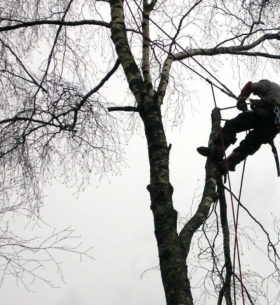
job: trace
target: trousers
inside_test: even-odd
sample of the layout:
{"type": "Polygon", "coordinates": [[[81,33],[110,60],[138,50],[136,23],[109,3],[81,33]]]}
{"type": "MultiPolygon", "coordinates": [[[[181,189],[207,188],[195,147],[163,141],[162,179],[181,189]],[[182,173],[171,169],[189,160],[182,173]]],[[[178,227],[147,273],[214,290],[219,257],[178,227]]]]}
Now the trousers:
{"type": "Polygon", "coordinates": [[[236,117],[232,119],[227,121],[222,129],[222,132],[225,138],[229,138],[231,139],[236,137],[236,133],[242,132],[247,130],[249,131],[245,138],[240,143],[233,151],[241,153],[245,157],[249,155],[253,155],[260,148],[262,144],[266,144],[272,141],[279,132],[275,124],[275,114],[272,109],[261,108],[257,108],[252,111],[245,112],[241,113],[236,117]]]}

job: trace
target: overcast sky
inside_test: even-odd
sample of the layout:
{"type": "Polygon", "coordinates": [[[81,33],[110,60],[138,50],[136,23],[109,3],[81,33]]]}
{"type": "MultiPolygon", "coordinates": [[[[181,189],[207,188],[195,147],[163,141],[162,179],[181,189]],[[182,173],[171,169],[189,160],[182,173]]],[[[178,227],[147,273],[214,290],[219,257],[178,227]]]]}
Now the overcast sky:
{"type": "MultiPolygon", "coordinates": [[[[35,292],[28,292],[20,283],[16,283],[14,278],[7,277],[0,291],[2,305],[30,304],[35,305],[90,305],[94,304],[115,305],[146,305],[165,304],[165,300],[158,265],[158,257],[149,197],[146,187],[149,183],[149,173],[146,143],[143,134],[132,137],[126,149],[127,168],[122,168],[122,175],[106,177],[100,183],[98,177],[93,176],[90,186],[78,196],[73,195],[75,190],[56,183],[46,189],[45,207],[41,211],[42,218],[51,226],[60,230],[71,226],[81,238],[84,249],[92,247],[91,253],[93,260],[85,258],[81,263],[78,255],[57,253],[58,260],[63,262],[62,266],[65,283],[63,283],[55,268],[47,269],[41,274],[61,288],[52,288],[38,281],[28,287],[35,292]]],[[[172,143],[170,158],[171,174],[171,182],[174,187],[174,205],[181,216],[187,216],[192,205],[194,212],[199,200],[193,199],[196,188],[196,195],[202,193],[205,176],[205,159],[196,153],[196,147],[207,144],[211,125],[210,115],[214,105],[210,86],[201,80],[197,93],[199,98],[192,101],[193,110],[188,102],[185,107],[186,119],[181,127],[166,131],[168,143],[172,143]]],[[[271,211],[277,216],[279,187],[280,181],[276,174],[276,170],[270,146],[266,145],[255,155],[247,161],[242,201],[258,219],[271,228],[272,220],[271,211]]],[[[248,264],[259,263],[260,257],[253,248],[244,243],[242,247],[242,258],[248,264]]],[[[238,82],[246,83],[249,79],[231,79],[227,74],[222,80],[235,94],[239,93],[238,82]]],[[[234,100],[215,90],[218,106],[225,107],[235,105],[234,100]]],[[[231,174],[234,193],[238,194],[242,166],[238,165],[236,172],[231,174]]],[[[52,228],[42,227],[41,232],[37,228],[32,233],[37,236],[50,234],[52,228]]],[[[240,221],[243,226],[252,226],[245,214],[241,210],[240,221]]],[[[237,115],[238,110],[225,111],[221,114],[226,118],[237,115]]],[[[256,233],[257,242],[263,244],[265,240],[263,236],[256,233]]],[[[119,93],[111,90],[108,99],[114,99],[119,93]]],[[[23,228],[26,223],[24,219],[15,219],[23,228]]],[[[279,149],[279,138],[275,142],[279,149]]],[[[22,229],[23,235],[29,229],[22,229]]],[[[240,133],[239,140],[245,135],[240,133]]]]}

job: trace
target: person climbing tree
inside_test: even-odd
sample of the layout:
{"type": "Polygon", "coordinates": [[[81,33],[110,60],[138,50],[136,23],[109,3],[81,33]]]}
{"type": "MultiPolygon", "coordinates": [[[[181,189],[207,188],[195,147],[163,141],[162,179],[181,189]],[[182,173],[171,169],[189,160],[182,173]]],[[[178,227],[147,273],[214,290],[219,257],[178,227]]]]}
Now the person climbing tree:
{"type": "Polygon", "coordinates": [[[218,168],[221,173],[225,175],[228,171],[235,171],[235,166],[245,159],[248,155],[252,155],[259,149],[262,144],[271,144],[273,149],[275,148],[273,140],[280,130],[280,86],[277,84],[268,80],[261,80],[255,83],[249,82],[245,85],[237,99],[237,108],[242,112],[236,117],[227,121],[222,129],[221,136],[214,140],[215,145],[213,148],[203,147],[197,148],[197,151],[204,156],[209,157],[218,162],[218,168]],[[247,130],[249,131],[244,140],[241,141],[239,146],[225,159],[223,159],[225,150],[232,144],[236,143],[236,133],[238,133],[247,130]],[[250,99],[251,107],[252,111],[248,111],[247,108],[246,99],[252,94],[259,96],[260,99],[250,99]],[[224,144],[224,150],[223,148],[222,141],[224,144]]]}

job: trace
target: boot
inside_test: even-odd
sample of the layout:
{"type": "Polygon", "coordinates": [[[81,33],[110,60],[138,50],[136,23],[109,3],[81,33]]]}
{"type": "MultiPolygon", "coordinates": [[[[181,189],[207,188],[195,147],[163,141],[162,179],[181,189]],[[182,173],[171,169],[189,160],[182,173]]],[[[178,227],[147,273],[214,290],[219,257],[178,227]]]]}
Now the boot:
{"type": "Polygon", "coordinates": [[[210,148],[208,147],[198,147],[197,149],[198,153],[202,155],[202,156],[209,157],[214,160],[217,161],[221,161],[223,159],[224,153],[223,149],[221,145],[216,145],[210,148]]]}
{"type": "MultiPolygon", "coordinates": [[[[202,156],[209,157],[214,160],[216,161],[220,161],[223,159],[224,155],[224,151],[221,138],[220,135],[214,141],[214,146],[210,148],[208,147],[198,147],[197,149],[198,153],[202,155],[202,156]]],[[[236,141],[235,135],[230,134],[226,133],[223,133],[223,137],[225,150],[232,144],[234,144],[236,141]]]]}
{"type": "Polygon", "coordinates": [[[244,160],[247,156],[240,152],[234,151],[233,151],[225,161],[225,159],[221,161],[218,165],[218,169],[222,175],[226,175],[228,172],[229,171],[235,171],[235,166],[244,160]]]}

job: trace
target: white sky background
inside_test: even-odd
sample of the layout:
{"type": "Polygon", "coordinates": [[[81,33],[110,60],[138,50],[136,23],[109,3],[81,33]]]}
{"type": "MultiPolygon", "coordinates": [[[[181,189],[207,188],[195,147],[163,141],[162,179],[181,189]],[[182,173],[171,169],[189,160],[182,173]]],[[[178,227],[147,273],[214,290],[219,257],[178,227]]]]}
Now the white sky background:
{"type": "MultiPolygon", "coordinates": [[[[81,263],[78,255],[61,253],[57,253],[56,258],[63,263],[62,267],[65,284],[61,279],[55,268],[46,268],[42,275],[61,288],[52,288],[38,281],[30,285],[29,289],[36,292],[28,292],[21,284],[17,285],[14,278],[6,278],[0,290],[0,305],[30,304],[35,305],[90,305],[94,304],[111,305],[144,305],[166,304],[158,267],[158,256],[149,197],[146,187],[149,183],[149,169],[146,143],[143,133],[132,137],[126,149],[126,159],[128,167],[122,169],[122,174],[108,177],[99,182],[98,177],[92,177],[91,183],[84,192],[79,194],[78,198],[73,194],[77,191],[56,183],[46,189],[45,207],[41,211],[42,218],[52,227],[42,227],[41,231],[37,228],[32,232],[36,236],[48,236],[54,227],[60,230],[71,226],[82,239],[84,249],[92,247],[91,254],[95,260],[84,258],[81,263]],[[157,270],[144,271],[153,267],[157,270]]],[[[199,199],[192,199],[197,188],[196,195],[203,191],[205,175],[204,165],[206,160],[195,151],[198,146],[207,145],[211,126],[210,114],[214,106],[211,88],[205,81],[201,80],[187,86],[196,90],[198,99],[192,98],[192,105],[188,102],[185,106],[186,118],[181,127],[167,130],[167,141],[173,145],[170,154],[170,170],[171,182],[174,188],[173,204],[175,208],[183,217],[190,213],[191,206],[195,212],[199,199]]],[[[280,178],[277,178],[274,158],[269,145],[263,145],[259,152],[247,160],[245,178],[241,201],[266,227],[272,233],[272,212],[277,216],[280,178]]],[[[239,78],[233,78],[230,70],[225,69],[216,75],[236,94],[240,92],[239,83],[244,84],[249,80],[246,76],[239,78]]],[[[247,265],[259,265],[264,260],[259,252],[243,243],[241,261],[247,265]]],[[[107,97],[112,102],[116,97],[123,102],[118,79],[113,78],[105,85],[111,88],[107,97]]],[[[218,107],[234,106],[235,101],[215,89],[218,107]]],[[[238,165],[236,172],[230,174],[234,193],[238,196],[242,166],[238,165]]],[[[23,218],[15,220],[23,235],[30,234],[24,227],[27,221],[23,218]]],[[[242,209],[239,222],[244,226],[252,226],[242,209]]],[[[235,109],[222,112],[223,118],[230,118],[240,113],[235,109]]],[[[264,236],[256,234],[260,244],[265,242],[264,236]]],[[[274,141],[280,153],[279,137],[274,141]]],[[[262,74],[261,78],[271,78],[271,74],[262,74]]],[[[239,134],[237,143],[243,138],[245,134],[239,134]]],[[[227,213],[231,215],[230,205],[227,213]]],[[[251,80],[259,81],[259,77],[251,80]]],[[[217,303],[209,301],[209,305],[217,303]]]]}
{"type": "MultiPolygon", "coordinates": [[[[60,253],[56,256],[63,262],[64,285],[54,268],[46,269],[43,274],[47,278],[53,280],[54,285],[60,285],[58,289],[49,287],[45,284],[37,282],[29,287],[36,293],[29,293],[20,283],[17,288],[14,278],[7,278],[0,291],[2,305],[26,304],[39,305],[51,304],[56,305],[124,304],[135,305],[165,304],[164,295],[159,270],[153,270],[146,272],[141,279],[143,271],[158,266],[158,257],[149,198],[146,186],[149,182],[148,158],[145,138],[136,134],[130,141],[126,151],[128,167],[122,169],[122,175],[110,177],[110,181],[105,178],[100,183],[93,177],[91,184],[79,197],[73,196],[75,189],[68,189],[63,185],[55,184],[48,189],[48,195],[41,213],[45,221],[59,230],[71,226],[82,239],[85,248],[94,247],[91,253],[95,260],[84,258],[82,264],[77,256],[60,253]]],[[[196,110],[191,115],[190,103],[185,106],[186,118],[182,127],[167,132],[168,143],[172,143],[170,166],[171,170],[171,181],[174,187],[174,206],[183,217],[189,213],[195,190],[200,185],[197,195],[203,191],[205,159],[196,153],[196,147],[207,144],[211,126],[210,115],[214,105],[210,86],[200,81],[199,99],[192,102],[196,110]]],[[[268,225],[272,223],[271,211],[277,216],[278,190],[279,180],[276,176],[276,170],[270,146],[266,145],[255,155],[247,160],[247,163],[242,201],[262,223],[268,225]]],[[[234,105],[234,100],[215,90],[218,106],[223,107],[234,105]]],[[[249,252],[244,243],[244,250],[251,255],[245,258],[246,262],[259,264],[260,256],[251,247],[249,252]]],[[[237,172],[231,174],[233,189],[237,195],[242,166],[239,165],[237,172]]],[[[222,79],[236,95],[239,91],[237,81],[227,78],[222,79]]],[[[237,110],[223,112],[224,118],[238,114],[237,110]]],[[[43,226],[42,234],[49,234],[52,229],[43,226]]],[[[198,202],[195,198],[192,211],[195,211],[198,202]]],[[[111,98],[115,98],[115,92],[111,91],[111,98]]],[[[260,237],[260,243],[264,243],[264,236],[260,237]]],[[[35,235],[42,235],[36,228],[35,235]]],[[[239,220],[243,221],[243,211],[239,220]]],[[[26,225],[23,218],[21,224],[26,225]]],[[[240,81],[245,83],[247,78],[240,81]]],[[[279,144],[278,137],[275,144],[279,144]]],[[[245,135],[240,134],[239,139],[245,135]]]]}

